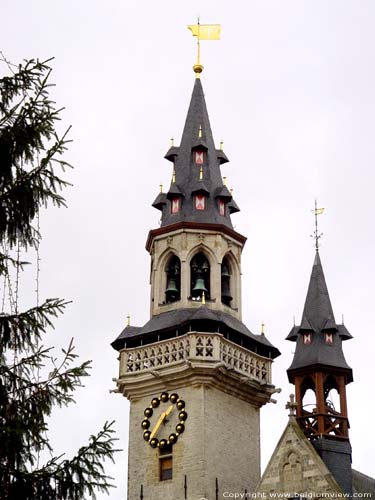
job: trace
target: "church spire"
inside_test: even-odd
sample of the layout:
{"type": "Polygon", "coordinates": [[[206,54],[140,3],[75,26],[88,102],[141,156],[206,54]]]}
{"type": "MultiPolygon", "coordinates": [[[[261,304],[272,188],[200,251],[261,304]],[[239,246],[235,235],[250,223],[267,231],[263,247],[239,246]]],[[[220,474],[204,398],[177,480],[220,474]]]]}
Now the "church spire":
{"type": "Polygon", "coordinates": [[[340,325],[336,324],[334,315],[319,253],[316,249],[316,251],[307,294],[300,326],[294,326],[286,339],[297,343],[293,361],[288,370],[289,379],[291,380],[291,374],[296,370],[321,365],[325,365],[338,368],[347,371],[348,381],[352,381],[352,370],[347,364],[342,349],[342,340],[353,338],[344,325],[340,325]]]}
{"type": "Polygon", "coordinates": [[[222,149],[216,149],[206,105],[201,79],[195,79],[194,86],[181,140],[180,146],[171,146],[165,157],[172,162],[174,175],[168,192],[158,196],[152,206],[162,211],[161,222],[162,227],[181,222],[217,224],[223,225],[232,229],[230,214],[238,210],[230,192],[224,183],[221,174],[220,165],[229,161],[222,149]]]}

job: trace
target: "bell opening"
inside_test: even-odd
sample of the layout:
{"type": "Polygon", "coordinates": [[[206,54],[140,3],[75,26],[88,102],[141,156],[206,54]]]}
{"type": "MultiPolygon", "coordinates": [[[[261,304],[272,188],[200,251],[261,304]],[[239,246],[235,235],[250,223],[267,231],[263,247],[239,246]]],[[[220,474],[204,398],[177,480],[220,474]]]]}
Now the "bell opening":
{"type": "Polygon", "coordinates": [[[166,303],[170,303],[178,301],[181,297],[180,294],[181,272],[181,267],[179,258],[176,256],[172,256],[168,262],[166,269],[166,286],[165,295],[166,303]]]}
{"type": "Polygon", "coordinates": [[[221,267],[221,302],[226,305],[230,306],[233,299],[230,288],[230,284],[231,277],[229,264],[227,258],[224,258],[221,267]]]}
{"type": "Polygon", "coordinates": [[[191,299],[195,301],[201,301],[204,293],[205,300],[210,298],[210,268],[209,263],[207,259],[204,254],[200,252],[201,253],[196,254],[192,260],[190,265],[191,269],[191,299]]]}

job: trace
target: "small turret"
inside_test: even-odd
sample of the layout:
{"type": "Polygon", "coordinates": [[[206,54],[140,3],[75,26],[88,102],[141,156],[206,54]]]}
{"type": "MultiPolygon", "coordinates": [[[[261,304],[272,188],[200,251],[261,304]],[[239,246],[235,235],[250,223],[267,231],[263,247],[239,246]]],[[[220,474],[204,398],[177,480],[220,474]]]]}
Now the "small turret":
{"type": "Polygon", "coordinates": [[[345,493],[352,494],[351,449],[348,432],[349,426],[346,396],[346,385],[353,381],[352,370],[346,362],[342,348],[342,341],[352,338],[345,326],[336,323],[317,247],[304,308],[300,325],[293,327],[286,339],[296,343],[295,354],[291,365],[287,371],[289,380],[295,387],[297,410],[296,419],[304,433],[311,442],[345,493]],[[307,400],[307,394],[310,390],[314,393],[313,402],[307,400]],[[332,395],[338,395],[338,403],[334,404],[332,395]]]}

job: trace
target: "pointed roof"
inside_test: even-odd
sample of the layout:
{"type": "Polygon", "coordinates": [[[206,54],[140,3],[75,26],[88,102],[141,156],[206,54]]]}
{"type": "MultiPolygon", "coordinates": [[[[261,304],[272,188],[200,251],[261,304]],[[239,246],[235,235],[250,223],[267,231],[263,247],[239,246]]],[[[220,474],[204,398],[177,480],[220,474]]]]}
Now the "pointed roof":
{"type": "Polygon", "coordinates": [[[268,498],[270,493],[285,493],[285,498],[289,498],[288,492],[314,492],[314,498],[321,493],[331,493],[333,497],[344,493],[337,478],[332,474],[311,443],[306,437],[293,415],[289,420],[268,463],[264,472],[255,489],[255,493],[268,498]],[[282,473],[287,468],[292,457],[295,463],[293,473],[286,476],[282,473]]]}
{"type": "Polygon", "coordinates": [[[343,370],[347,372],[348,382],[353,381],[352,371],[345,359],[342,348],[342,340],[346,340],[352,338],[345,326],[336,324],[327,286],[325,279],[320,257],[318,251],[316,251],[308,289],[300,326],[294,325],[286,339],[297,343],[292,364],[287,371],[289,380],[292,381],[293,373],[302,369],[306,369],[318,366],[322,366],[343,370]],[[311,333],[310,343],[304,343],[303,334],[311,333]],[[332,333],[332,342],[327,344],[325,334],[332,333]]]}
{"type": "Polygon", "coordinates": [[[196,78],[181,140],[180,146],[172,146],[164,157],[174,163],[174,180],[166,197],[170,200],[176,195],[175,190],[177,184],[181,198],[181,206],[178,212],[172,214],[168,203],[164,205],[160,204],[153,205],[162,211],[161,226],[163,227],[180,222],[219,224],[232,228],[230,214],[239,210],[233,199],[231,194],[225,186],[221,174],[220,165],[228,161],[224,152],[220,149],[216,149],[213,137],[202,85],[200,78],[196,78]],[[206,197],[206,205],[204,210],[197,210],[194,205],[193,195],[198,193],[204,193],[206,197]],[[228,208],[222,216],[219,210],[218,197],[228,204],[228,208]],[[195,151],[203,151],[204,159],[202,164],[197,164],[194,155],[195,151]]]}
{"type": "Polygon", "coordinates": [[[317,331],[322,330],[327,323],[336,330],[335,320],[326,283],[320,257],[318,251],[316,253],[307,294],[301,322],[301,328],[317,331]]]}

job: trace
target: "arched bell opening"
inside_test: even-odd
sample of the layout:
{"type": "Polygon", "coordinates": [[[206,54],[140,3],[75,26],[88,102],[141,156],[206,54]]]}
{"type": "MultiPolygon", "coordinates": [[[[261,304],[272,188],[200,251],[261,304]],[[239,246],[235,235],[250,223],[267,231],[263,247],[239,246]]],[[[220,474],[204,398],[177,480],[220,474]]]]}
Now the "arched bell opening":
{"type": "Polygon", "coordinates": [[[166,286],[165,295],[166,303],[171,303],[180,300],[181,296],[181,265],[180,260],[177,256],[173,255],[168,261],[166,268],[166,286]]]}
{"type": "Polygon", "coordinates": [[[210,267],[209,262],[207,258],[203,252],[198,252],[192,259],[190,264],[191,280],[191,296],[192,300],[202,301],[203,296],[206,300],[210,298],[210,267]]]}
{"type": "Polygon", "coordinates": [[[340,403],[340,399],[339,388],[336,380],[334,376],[330,375],[325,379],[324,385],[324,396],[326,408],[328,413],[341,413],[340,403]]]}
{"type": "Polygon", "coordinates": [[[309,377],[305,377],[302,383],[301,389],[302,407],[304,411],[311,412],[316,408],[316,399],[315,384],[311,377],[307,376],[309,377]]]}
{"type": "Polygon", "coordinates": [[[221,265],[221,302],[226,305],[230,306],[233,298],[231,292],[231,268],[228,260],[225,256],[221,265]]]}

